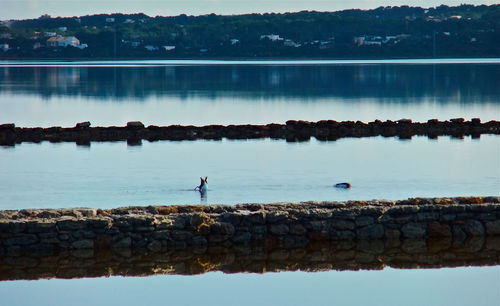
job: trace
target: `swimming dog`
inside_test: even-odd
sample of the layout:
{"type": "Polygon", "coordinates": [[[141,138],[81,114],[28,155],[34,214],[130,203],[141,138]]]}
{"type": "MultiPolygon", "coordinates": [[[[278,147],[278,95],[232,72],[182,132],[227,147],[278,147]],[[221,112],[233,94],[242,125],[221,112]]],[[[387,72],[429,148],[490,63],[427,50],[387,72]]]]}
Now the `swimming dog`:
{"type": "Polygon", "coordinates": [[[346,182],[342,182],[344,183],[338,183],[334,185],[334,187],[339,188],[347,189],[351,187],[351,184],[346,182]]]}
{"type": "Polygon", "coordinates": [[[195,192],[197,190],[201,193],[205,193],[207,190],[207,186],[208,182],[207,181],[207,177],[204,178],[200,177],[201,183],[200,181],[200,185],[194,188],[195,192]]]}

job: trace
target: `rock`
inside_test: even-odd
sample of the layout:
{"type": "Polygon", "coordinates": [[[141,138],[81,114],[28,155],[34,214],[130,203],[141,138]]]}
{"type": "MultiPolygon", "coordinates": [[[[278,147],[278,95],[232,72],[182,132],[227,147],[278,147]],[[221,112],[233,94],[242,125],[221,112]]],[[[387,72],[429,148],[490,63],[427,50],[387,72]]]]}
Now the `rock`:
{"type": "Polygon", "coordinates": [[[261,211],[255,211],[257,212],[252,212],[245,216],[244,215],[244,220],[248,220],[250,222],[254,224],[265,224],[265,219],[266,215],[265,212],[261,211]]]}
{"type": "Polygon", "coordinates": [[[354,222],[346,220],[338,219],[336,220],[332,220],[332,224],[336,229],[345,230],[354,230],[355,228],[356,227],[354,222]]]}
{"type": "Polygon", "coordinates": [[[425,236],[426,234],[426,228],[425,224],[412,222],[411,223],[405,224],[402,228],[402,232],[404,237],[407,238],[421,238],[425,236]]]}
{"type": "Polygon", "coordinates": [[[251,227],[251,233],[256,234],[266,234],[267,232],[267,227],[263,225],[258,225],[251,227]]]}
{"type": "Polygon", "coordinates": [[[456,123],[462,123],[466,120],[463,118],[454,118],[449,120],[451,121],[449,122],[456,123]]]}
{"type": "Polygon", "coordinates": [[[467,220],[464,225],[464,229],[467,234],[473,236],[483,236],[485,232],[484,226],[483,225],[480,221],[474,220],[467,220]]]}
{"type": "Polygon", "coordinates": [[[204,246],[208,245],[208,243],[207,239],[203,236],[195,236],[190,240],[189,244],[193,246],[204,246]]]}
{"type": "Polygon", "coordinates": [[[288,234],[289,230],[289,226],[285,224],[273,224],[269,226],[269,232],[274,235],[284,235],[288,234]]]}
{"type": "Polygon", "coordinates": [[[219,223],[214,223],[210,225],[210,231],[212,234],[221,235],[229,235],[229,236],[233,235],[235,231],[235,227],[230,223],[224,222],[217,222],[219,223]]]}
{"type": "Polygon", "coordinates": [[[84,129],[89,128],[91,125],[92,124],[88,121],[84,121],[86,122],[81,122],[76,124],[75,127],[75,128],[84,129]]]}
{"type": "Polygon", "coordinates": [[[13,123],[7,123],[3,124],[0,124],[0,131],[9,130],[14,130],[15,126],[15,124],[13,123]]]}
{"type": "Polygon", "coordinates": [[[173,230],[171,233],[171,237],[175,240],[179,240],[183,241],[191,239],[194,235],[192,232],[183,230],[173,230]]]}
{"type": "Polygon", "coordinates": [[[94,241],[90,239],[84,239],[82,240],[78,240],[71,243],[72,248],[79,249],[93,249],[94,247],[94,241]]]}
{"type": "Polygon", "coordinates": [[[69,217],[64,219],[57,222],[57,227],[59,231],[72,231],[76,230],[85,229],[87,225],[87,224],[85,220],[79,220],[69,217]]]}
{"type": "Polygon", "coordinates": [[[175,218],[173,222],[173,227],[176,229],[184,229],[186,224],[186,220],[183,218],[178,218],[180,217],[176,218],[175,218]]]}
{"type": "Polygon", "coordinates": [[[451,229],[449,225],[445,224],[441,224],[438,222],[432,222],[428,224],[427,231],[429,237],[451,237],[452,235],[451,229]]]}
{"type": "Polygon", "coordinates": [[[466,234],[460,225],[453,225],[452,230],[453,237],[455,240],[459,240],[463,241],[467,236],[466,234]]]}
{"type": "Polygon", "coordinates": [[[305,227],[299,222],[294,222],[290,224],[289,228],[290,234],[298,235],[302,235],[306,233],[307,231],[305,227]]]}
{"type": "Polygon", "coordinates": [[[35,243],[38,242],[38,238],[36,235],[30,234],[23,234],[12,238],[5,239],[2,243],[6,246],[17,245],[30,245],[35,243]]]}
{"type": "Polygon", "coordinates": [[[379,239],[384,237],[384,226],[381,224],[373,224],[361,228],[356,231],[358,240],[359,239],[379,239]]]}
{"type": "Polygon", "coordinates": [[[356,226],[364,226],[369,225],[374,223],[374,218],[370,216],[361,216],[357,218],[356,218],[355,222],[356,226]]]}
{"type": "Polygon", "coordinates": [[[132,240],[130,237],[126,237],[113,243],[112,244],[112,248],[130,248],[132,245],[132,240]]]}
{"type": "Polygon", "coordinates": [[[206,223],[209,221],[209,217],[207,214],[203,213],[194,213],[191,217],[190,223],[192,227],[198,228],[201,224],[206,223]]]}
{"type": "Polygon", "coordinates": [[[273,211],[269,213],[266,216],[267,223],[275,223],[284,220],[288,218],[288,212],[284,211],[273,211]]]}
{"type": "Polygon", "coordinates": [[[152,252],[157,252],[161,251],[162,247],[162,246],[161,242],[157,241],[158,240],[154,240],[147,244],[147,249],[152,252]]]}
{"type": "Polygon", "coordinates": [[[145,127],[143,123],[139,121],[130,121],[129,123],[128,121],[126,126],[129,128],[143,128],[145,127]]]}
{"type": "Polygon", "coordinates": [[[44,210],[36,215],[37,218],[55,218],[60,217],[61,214],[56,210],[44,210]]]}
{"type": "Polygon", "coordinates": [[[238,226],[241,223],[242,217],[240,214],[230,212],[232,213],[223,213],[222,216],[222,220],[231,224],[234,226],[238,226]]]}
{"type": "Polygon", "coordinates": [[[26,223],[22,221],[12,221],[10,222],[9,223],[9,232],[12,233],[19,233],[23,232],[26,228],[26,223]]]}
{"type": "Polygon", "coordinates": [[[384,234],[385,238],[390,240],[399,239],[401,235],[401,232],[399,230],[395,229],[387,229],[387,227],[384,231],[384,234]]]}
{"type": "Polygon", "coordinates": [[[232,237],[232,241],[235,243],[240,244],[245,244],[250,243],[252,235],[248,232],[238,232],[232,237]]]}
{"type": "Polygon", "coordinates": [[[330,232],[330,239],[335,240],[351,240],[356,238],[356,234],[352,231],[348,230],[336,230],[330,232]]]}
{"type": "Polygon", "coordinates": [[[486,222],[486,232],[490,235],[500,235],[500,220],[498,220],[494,221],[486,222]]]}
{"type": "Polygon", "coordinates": [[[412,120],[410,119],[401,119],[396,121],[398,122],[396,123],[403,124],[411,124],[412,122],[412,120]]]}
{"type": "Polygon", "coordinates": [[[202,223],[204,224],[200,224],[197,229],[197,232],[202,235],[207,235],[211,232],[210,231],[211,228],[209,224],[202,223]]]}

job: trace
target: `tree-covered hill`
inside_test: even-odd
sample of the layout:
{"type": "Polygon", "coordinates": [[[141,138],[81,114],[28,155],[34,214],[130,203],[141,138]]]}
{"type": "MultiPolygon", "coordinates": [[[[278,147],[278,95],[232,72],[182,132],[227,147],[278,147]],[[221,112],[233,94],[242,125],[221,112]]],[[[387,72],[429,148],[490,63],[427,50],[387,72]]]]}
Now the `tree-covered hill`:
{"type": "Polygon", "coordinates": [[[200,16],[151,17],[144,14],[119,14],[56,18],[45,15],[37,19],[3,21],[0,27],[0,59],[19,58],[33,59],[38,58],[203,58],[394,58],[461,57],[500,57],[500,5],[482,6],[465,5],[450,7],[443,5],[435,8],[403,7],[382,7],[372,10],[347,10],[335,12],[324,12],[306,11],[296,13],[223,16],[213,14],[200,16]],[[77,37],[70,43],[68,37],[77,37]]]}

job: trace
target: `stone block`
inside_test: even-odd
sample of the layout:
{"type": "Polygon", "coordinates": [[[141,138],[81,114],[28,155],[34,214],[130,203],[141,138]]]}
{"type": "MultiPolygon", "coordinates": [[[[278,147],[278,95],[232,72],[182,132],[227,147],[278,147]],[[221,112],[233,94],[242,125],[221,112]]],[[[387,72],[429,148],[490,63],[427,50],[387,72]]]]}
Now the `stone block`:
{"type": "Polygon", "coordinates": [[[78,240],[71,243],[71,247],[75,249],[93,249],[94,247],[94,241],[91,239],[84,239],[82,240],[78,240]]]}
{"type": "Polygon", "coordinates": [[[15,245],[23,246],[37,243],[39,239],[36,235],[32,234],[19,234],[17,236],[3,240],[3,244],[6,246],[10,246],[15,245]]]}
{"type": "Polygon", "coordinates": [[[289,226],[285,224],[271,224],[273,225],[269,225],[269,232],[274,235],[285,235],[289,233],[289,226]]]}
{"type": "Polygon", "coordinates": [[[307,231],[305,227],[299,222],[292,222],[289,226],[290,234],[299,235],[304,235],[307,231]]]}
{"type": "Polygon", "coordinates": [[[429,237],[451,237],[452,235],[451,229],[449,225],[445,224],[442,224],[438,222],[431,222],[430,224],[429,222],[427,229],[427,233],[429,237]]]}
{"type": "Polygon", "coordinates": [[[210,225],[210,230],[211,234],[220,235],[233,235],[235,231],[235,227],[230,223],[226,222],[218,222],[210,225]]]}
{"type": "Polygon", "coordinates": [[[194,235],[192,232],[183,230],[173,230],[172,232],[171,230],[171,235],[172,239],[177,240],[183,241],[191,239],[194,235]]]}
{"type": "Polygon", "coordinates": [[[132,240],[130,237],[126,237],[124,238],[119,240],[112,243],[112,248],[130,248],[132,245],[132,240]]]}
{"type": "Polygon", "coordinates": [[[467,234],[473,236],[483,236],[485,232],[484,226],[483,225],[480,221],[476,220],[466,220],[464,225],[464,229],[467,234]]]}
{"type": "Polygon", "coordinates": [[[67,219],[58,221],[56,226],[59,231],[72,231],[84,229],[88,226],[87,225],[86,220],[80,219],[80,220],[70,218],[72,219],[67,219]]]}
{"type": "Polygon", "coordinates": [[[486,232],[490,235],[500,235],[500,220],[495,220],[497,221],[490,221],[485,223],[486,227],[486,232]]]}
{"type": "Polygon", "coordinates": [[[379,239],[384,237],[384,229],[383,225],[379,224],[371,224],[373,225],[368,225],[364,227],[360,228],[356,231],[357,237],[359,239],[379,239]]]}
{"type": "Polygon", "coordinates": [[[152,252],[157,252],[161,251],[162,247],[162,245],[160,241],[154,240],[147,244],[147,249],[152,252]]]}
{"type": "Polygon", "coordinates": [[[426,233],[426,225],[422,223],[418,223],[412,222],[407,224],[403,225],[402,230],[403,236],[406,238],[421,238],[425,237],[426,233]]]}
{"type": "Polygon", "coordinates": [[[355,222],[356,226],[364,226],[369,225],[374,223],[375,219],[373,217],[369,216],[361,216],[357,218],[356,218],[355,222]]]}

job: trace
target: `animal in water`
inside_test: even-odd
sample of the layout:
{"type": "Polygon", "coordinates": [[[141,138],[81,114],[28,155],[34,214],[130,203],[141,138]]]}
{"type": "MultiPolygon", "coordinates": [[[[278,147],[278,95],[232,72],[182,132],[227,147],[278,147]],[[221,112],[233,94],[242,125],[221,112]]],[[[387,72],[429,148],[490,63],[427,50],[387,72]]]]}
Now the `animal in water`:
{"type": "Polygon", "coordinates": [[[199,186],[195,187],[195,191],[197,190],[202,193],[205,193],[207,190],[207,186],[208,182],[207,181],[207,177],[203,178],[204,177],[200,177],[200,181],[201,181],[199,186]]]}
{"type": "Polygon", "coordinates": [[[342,182],[344,183],[338,183],[333,186],[337,188],[347,189],[351,187],[351,184],[346,182],[342,182]]]}

